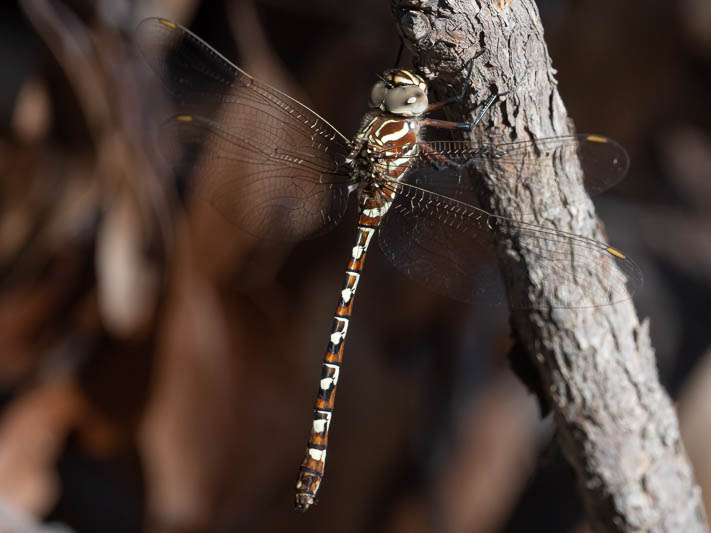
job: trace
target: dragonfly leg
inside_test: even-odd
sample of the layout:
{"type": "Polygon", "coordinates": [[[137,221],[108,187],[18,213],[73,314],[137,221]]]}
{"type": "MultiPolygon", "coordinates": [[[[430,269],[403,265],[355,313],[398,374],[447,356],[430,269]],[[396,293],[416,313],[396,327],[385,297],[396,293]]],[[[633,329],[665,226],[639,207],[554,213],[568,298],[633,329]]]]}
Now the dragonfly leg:
{"type": "Polygon", "coordinates": [[[504,98],[511,93],[513,89],[509,89],[509,90],[492,94],[487,101],[479,113],[474,121],[471,125],[470,130],[474,128],[479,124],[490,107],[498,100],[504,98]]]}
{"type": "Polygon", "coordinates": [[[445,106],[461,102],[470,86],[471,79],[473,72],[474,61],[480,57],[485,52],[484,48],[467,62],[467,75],[460,94],[449,98],[443,101],[428,105],[427,110],[428,112],[440,109],[445,106]]]}
{"type": "Polygon", "coordinates": [[[400,62],[404,48],[404,42],[402,37],[400,34],[400,44],[396,58],[393,68],[397,68],[400,62]]]}
{"type": "Polygon", "coordinates": [[[497,100],[506,96],[512,92],[512,90],[508,90],[506,91],[492,94],[489,98],[473,122],[457,122],[434,119],[426,118],[421,119],[421,124],[424,126],[434,127],[442,129],[469,131],[473,130],[481,121],[488,110],[497,100]]]}
{"type": "MultiPolygon", "coordinates": [[[[498,100],[503,98],[512,92],[512,89],[509,90],[491,94],[481,110],[473,122],[469,123],[462,123],[430,119],[423,119],[423,123],[432,127],[437,127],[445,129],[454,129],[470,131],[476,127],[481,121],[490,107],[498,100]]],[[[474,61],[486,51],[483,49],[467,62],[467,75],[460,94],[449,98],[441,102],[430,104],[427,108],[427,112],[433,111],[442,108],[442,107],[460,102],[464,97],[470,86],[471,79],[473,72],[474,61]]]]}
{"type": "Polygon", "coordinates": [[[474,122],[454,122],[447,120],[439,120],[435,118],[424,118],[419,122],[424,126],[428,126],[432,128],[438,128],[448,130],[452,130],[471,131],[479,125],[479,123],[491,106],[499,99],[511,93],[511,88],[508,91],[492,94],[486,102],[482,109],[474,120],[474,122]]]}

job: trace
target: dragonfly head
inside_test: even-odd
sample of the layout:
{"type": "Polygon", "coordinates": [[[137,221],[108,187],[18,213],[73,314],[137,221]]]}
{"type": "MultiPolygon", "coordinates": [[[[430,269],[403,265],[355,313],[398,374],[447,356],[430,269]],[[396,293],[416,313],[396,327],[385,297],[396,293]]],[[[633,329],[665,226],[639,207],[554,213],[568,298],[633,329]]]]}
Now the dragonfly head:
{"type": "Polygon", "coordinates": [[[403,69],[387,70],[374,85],[370,94],[369,104],[371,108],[378,109],[392,114],[404,116],[417,116],[423,113],[428,105],[427,86],[424,80],[419,76],[403,69]]]}

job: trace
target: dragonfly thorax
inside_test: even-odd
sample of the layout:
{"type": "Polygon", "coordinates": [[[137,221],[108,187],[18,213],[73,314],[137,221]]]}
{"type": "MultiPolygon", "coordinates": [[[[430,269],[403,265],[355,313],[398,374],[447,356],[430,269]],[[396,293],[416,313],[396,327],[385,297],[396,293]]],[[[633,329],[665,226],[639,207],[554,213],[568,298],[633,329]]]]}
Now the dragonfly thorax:
{"type": "Polygon", "coordinates": [[[420,122],[417,117],[407,118],[376,111],[367,114],[359,131],[352,143],[352,151],[349,158],[354,176],[369,182],[386,179],[398,181],[412,161],[410,155],[415,150],[419,140],[420,122]]]}
{"type": "Polygon", "coordinates": [[[412,162],[412,154],[416,151],[419,138],[420,122],[417,117],[407,118],[379,111],[375,111],[366,115],[359,131],[351,145],[352,150],[348,160],[353,175],[359,183],[358,194],[362,213],[373,219],[378,219],[386,213],[394,197],[394,182],[399,182],[405,175],[412,162]]]}

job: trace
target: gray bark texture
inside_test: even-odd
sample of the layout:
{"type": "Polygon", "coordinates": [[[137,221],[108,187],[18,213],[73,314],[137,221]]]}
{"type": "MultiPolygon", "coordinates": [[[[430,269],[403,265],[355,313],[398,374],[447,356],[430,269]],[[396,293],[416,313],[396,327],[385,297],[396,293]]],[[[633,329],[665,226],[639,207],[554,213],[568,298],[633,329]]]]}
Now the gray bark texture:
{"type": "MultiPolygon", "coordinates": [[[[500,242],[496,253],[508,292],[529,298],[537,309],[513,312],[511,321],[515,335],[533,361],[542,381],[545,398],[554,413],[561,450],[576,473],[579,491],[594,531],[625,531],[686,532],[709,531],[701,497],[681,440],[674,406],[660,384],[646,322],[640,323],[631,300],[613,305],[575,309],[551,309],[550,291],[531,291],[530,278],[556,284],[556,279],[544,279],[550,272],[537,270],[536,255],[500,242]]],[[[457,93],[465,80],[465,63],[484,47],[487,52],[475,61],[471,92],[451,113],[452,120],[471,121],[483,101],[493,92],[514,89],[505,101],[495,104],[472,136],[482,141],[501,142],[564,135],[575,132],[558,91],[535,0],[391,0],[392,8],[403,40],[439,100],[457,93]]],[[[483,179],[481,202],[499,215],[520,219],[523,204],[535,224],[551,224],[558,229],[605,241],[601,225],[581,183],[575,153],[568,160],[559,161],[542,170],[533,187],[527,186],[514,199],[509,188],[493,179],[483,179]],[[566,199],[557,203],[564,206],[551,215],[550,196],[566,199]]],[[[585,288],[605,282],[580,273],[580,285],[585,288]]]]}

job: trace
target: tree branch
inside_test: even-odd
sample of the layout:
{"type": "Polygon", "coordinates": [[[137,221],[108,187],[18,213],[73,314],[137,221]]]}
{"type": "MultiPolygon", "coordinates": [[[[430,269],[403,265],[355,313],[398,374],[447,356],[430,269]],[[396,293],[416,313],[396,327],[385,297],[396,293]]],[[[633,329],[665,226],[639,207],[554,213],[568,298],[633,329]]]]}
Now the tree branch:
{"type": "MultiPolygon", "coordinates": [[[[607,306],[578,309],[555,309],[554,290],[533,290],[532,280],[541,280],[537,285],[557,282],[531,252],[509,243],[499,243],[497,254],[507,289],[514,301],[530,300],[535,309],[513,312],[511,321],[515,335],[532,359],[543,385],[543,393],[555,416],[562,451],[576,472],[580,493],[595,531],[650,531],[691,532],[708,530],[700,493],[682,444],[673,405],[659,383],[647,323],[640,324],[631,300],[607,306]]],[[[473,81],[476,92],[458,106],[456,120],[472,120],[482,102],[493,92],[515,89],[505,102],[495,105],[478,129],[479,138],[513,141],[571,134],[573,127],[559,93],[534,0],[467,1],[459,0],[391,0],[403,40],[440,99],[455,95],[465,78],[465,62],[484,47],[487,52],[475,63],[473,81]]],[[[583,188],[577,156],[573,153],[543,169],[536,177],[535,188],[529,184],[515,195],[505,183],[484,177],[481,194],[483,203],[500,215],[520,220],[522,204],[537,224],[552,224],[554,228],[604,241],[601,225],[583,188]],[[551,214],[550,197],[564,198],[563,207],[551,214]]],[[[605,279],[580,271],[580,290],[604,286],[605,279]]]]}

